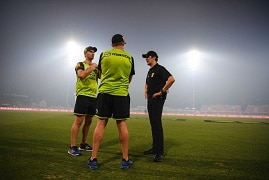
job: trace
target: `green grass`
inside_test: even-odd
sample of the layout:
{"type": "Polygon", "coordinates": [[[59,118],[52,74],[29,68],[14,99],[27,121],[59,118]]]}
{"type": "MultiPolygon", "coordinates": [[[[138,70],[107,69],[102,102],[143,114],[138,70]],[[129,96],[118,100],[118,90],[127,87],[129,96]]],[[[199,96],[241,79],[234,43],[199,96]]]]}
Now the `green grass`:
{"type": "MultiPolygon", "coordinates": [[[[134,166],[125,171],[119,168],[121,157],[121,153],[118,138],[118,134],[114,120],[110,120],[106,129],[104,138],[99,151],[98,158],[100,166],[99,170],[90,170],[85,164],[91,153],[84,151],[82,156],[74,157],[67,154],[68,147],[70,143],[70,129],[74,119],[73,113],[55,112],[34,112],[12,111],[0,111],[0,157],[1,161],[0,166],[0,179],[104,179],[222,179],[268,179],[269,175],[269,119],[251,119],[200,117],[189,117],[163,116],[163,123],[165,139],[165,160],[161,163],[153,163],[153,156],[147,156],[143,155],[143,151],[151,147],[151,135],[150,126],[146,115],[132,115],[128,123],[130,135],[130,140],[129,151],[130,157],[134,162],[134,166]]],[[[89,143],[91,143],[93,130],[95,126],[96,118],[91,127],[89,137],[89,143]]],[[[78,143],[80,142],[81,134],[78,138],[78,143]]]]}

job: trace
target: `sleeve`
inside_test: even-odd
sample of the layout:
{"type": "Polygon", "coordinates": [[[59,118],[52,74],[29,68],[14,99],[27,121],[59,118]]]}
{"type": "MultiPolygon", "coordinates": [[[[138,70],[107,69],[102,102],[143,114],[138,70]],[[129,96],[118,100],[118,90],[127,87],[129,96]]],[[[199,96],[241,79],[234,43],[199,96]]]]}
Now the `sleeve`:
{"type": "Polygon", "coordinates": [[[132,68],[130,74],[131,75],[135,75],[135,71],[134,62],[134,58],[132,56],[132,68]]]}
{"type": "Polygon", "coordinates": [[[85,70],[84,69],[84,67],[83,62],[78,62],[76,65],[75,70],[76,74],[79,69],[85,70]]]}
{"type": "Polygon", "coordinates": [[[164,67],[162,67],[161,76],[166,82],[171,75],[172,77],[172,74],[164,67]]]}
{"type": "Polygon", "coordinates": [[[102,72],[101,71],[101,62],[103,54],[103,51],[100,55],[98,65],[98,71],[102,72]]]}

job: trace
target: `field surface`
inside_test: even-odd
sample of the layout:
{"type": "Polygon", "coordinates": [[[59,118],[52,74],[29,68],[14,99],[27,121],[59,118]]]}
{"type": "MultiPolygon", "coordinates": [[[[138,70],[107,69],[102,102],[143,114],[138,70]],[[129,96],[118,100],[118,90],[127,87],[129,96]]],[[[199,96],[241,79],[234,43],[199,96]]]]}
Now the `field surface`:
{"type": "MultiPolygon", "coordinates": [[[[114,120],[109,120],[98,156],[98,160],[100,167],[98,170],[90,170],[85,164],[90,155],[90,152],[82,152],[83,156],[75,157],[66,154],[70,143],[70,129],[75,117],[69,112],[36,112],[14,111],[0,111],[0,179],[117,179],[227,179],[269,179],[269,119],[252,119],[230,118],[200,117],[163,116],[163,124],[165,140],[165,158],[163,162],[159,163],[153,162],[153,156],[147,155],[143,155],[143,151],[151,147],[151,134],[150,127],[147,115],[132,115],[128,122],[130,136],[129,153],[130,157],[134,162],[134,166],[127,170],[120,170],[121,153],[118,138],[118,132],[114,120]]],[[[94,119],[89,135],[88,142],[90,145],[92,141],[92,133],[96,123],[96,119],[94,119]]],[[[78,142],[79,144],[82,136],[79,133],[78,142]]]]}

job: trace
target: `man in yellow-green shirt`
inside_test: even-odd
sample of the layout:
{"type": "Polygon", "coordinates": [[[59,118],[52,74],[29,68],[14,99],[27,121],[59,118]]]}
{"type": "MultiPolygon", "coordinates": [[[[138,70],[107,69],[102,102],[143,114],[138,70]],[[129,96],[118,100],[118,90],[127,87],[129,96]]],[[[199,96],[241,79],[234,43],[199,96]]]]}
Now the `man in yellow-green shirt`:
{"type": "Polygon", "coordinates": [[[93,62],[95,52],[98,51],[96,47],[89,46],[84,49],[84,53],[85,59],[83,62],[78,62],[75,68],[77,81],[76,82],[76,100],[74,110],[75,120],[71,128],[71,144],[68,151],[68,154],[75,156],[81,155],[81,150],[92,151],[92,147],[86,142],[90,126],[92,122],[92,119],[96,112],[96,98],[98,83],[98,73],[97,64],[93,62]],[[84,120],[84,123],[82,129],[82,139],[81,143],[79,147],[77,147],[76,140],[81,126],[84,120]]]}
{"type": "Polygon", "coordinates": [[[127,169],[131,166],[133,162],[129,159],[128,152],[129,134],[127,126],[127,120],[130,116],[130,106],[129,85],[131,81],[132,77],[135,73],[134,66],[134,60],[132,56],[127,52],[124,49],[126,42],[121,34],[115,34],[112,38],[112,46],[113,48],[102,53],[101,53],[99,61],[98,68],[100,76],[100,84],[98,89],[97,104],[97,110],[96,114],[98,118],[96,127],[94,131],[93,140],[93,149],[92,154],[87,162],[88,167],[91,169],[98,169],[97,156],[100,144],[102,140],[104,133],[105,128],[107,124],[109,118],[115,119],[119,133],[119,137],[122,151],[122,158],[120,166],[121,169],[127,169]]]}

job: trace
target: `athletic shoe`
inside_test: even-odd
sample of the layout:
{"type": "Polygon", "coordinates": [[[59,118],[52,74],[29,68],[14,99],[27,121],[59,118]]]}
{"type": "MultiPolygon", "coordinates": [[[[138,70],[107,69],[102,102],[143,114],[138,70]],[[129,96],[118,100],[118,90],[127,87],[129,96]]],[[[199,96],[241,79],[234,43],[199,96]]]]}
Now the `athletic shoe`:
{"type": "Polygon", "coordinates": [[[92,160],[89,159],[86,163],[86,164],[90,169],[95,170],[99,168],[98,163],[96,158],[95,158],[92,160]]]}
{"type": "Polygon", "coordinates": [[[122,160],[120,168],[123,169],[127,169],[134,163],[130,160],[126,161],[127,160],[123,159],[122,160]]]}
{"type": "Polygon", "coordinates": [[[92,147],[87,144],[88,143],[82,144],[81,142],[79,149],[79,150],[92,151],[92,147]]]}
{"type": "Polygon", "coordinates": [[[156,152],[152,147],[151,149],[144,151],[145,156],[146,155],[151,154],[156,154],[156,152]]]}
{"type": "Polygon", "coordinates": [[[161,153],[157,153],[154,158],[154,161],[157,162],[162,162],[163,160],[163,155],[161,153]]]}
{"type": "Polygon", "coordinates": [[[75,156],[80,156],[82,153],[76,148],[78,147],[70,147],[68,151],[68,154],[75,156]]]}

